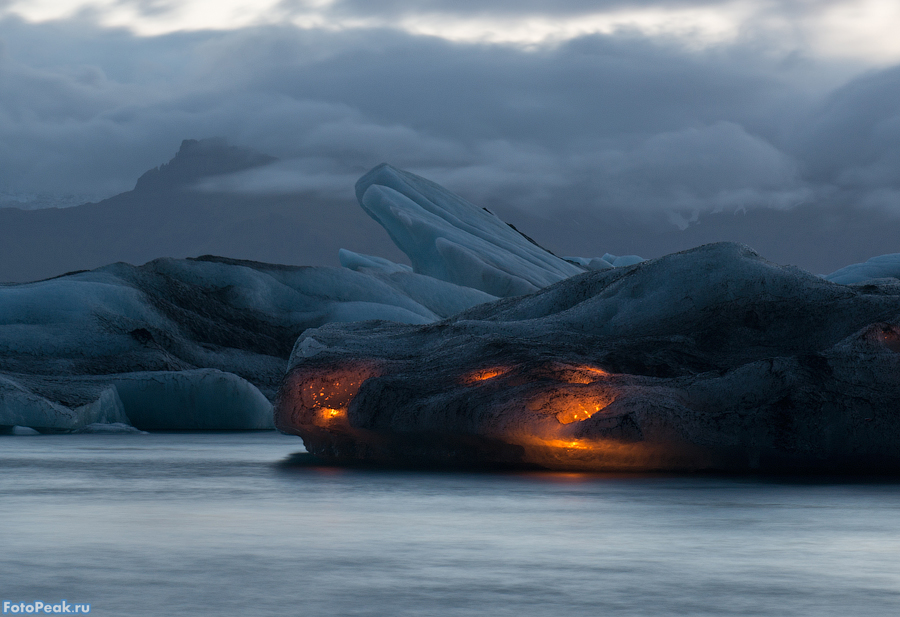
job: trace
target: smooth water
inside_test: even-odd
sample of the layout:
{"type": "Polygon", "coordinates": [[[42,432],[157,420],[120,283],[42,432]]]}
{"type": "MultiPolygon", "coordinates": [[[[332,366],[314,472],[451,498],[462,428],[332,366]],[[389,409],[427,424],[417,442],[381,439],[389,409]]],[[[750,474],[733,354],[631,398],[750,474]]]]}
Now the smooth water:
{"type": "Polygon", "coordinates": [[[697,476],[609,476],[549,473],[450,473],[332,469],[284,465],[290,454],[303,450],[300,439],[264,432],[224,434],[9,436],[0,438],[0,600],[89,603],[96,616],[219,615],[511,616],[626,615],[880,616],[900,614],[900,483],[834,479],[801,480],[697,476]]]}

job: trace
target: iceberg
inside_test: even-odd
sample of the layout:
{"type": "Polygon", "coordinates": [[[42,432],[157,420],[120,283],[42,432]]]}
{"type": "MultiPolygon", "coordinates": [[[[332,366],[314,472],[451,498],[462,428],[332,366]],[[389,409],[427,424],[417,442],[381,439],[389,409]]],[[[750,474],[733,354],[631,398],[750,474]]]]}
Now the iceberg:
{"type": "Polygon", "coordinates": [[[485,209],[480,209],[436,184],[413,174],[380,164],[357,181],[356,194],[361,207],[385,229],[393,241],[410,259],[414,272],[500,297],[514,296],[530,293],[558,281],[583,272],[584,268],[557,257],[485,209]]]}
{"type": "Polygon", "coordinates": [[[0,434],[19,436],[29,436],[40,435],[39,431],[28,427],[20,426],[14,426],[10,427],[4,427],[0,428],[0,434]]]}
{"type": "MultiPolygon", "coordinates": [[[[160,258],[141,266],[120,263],[32,283],[0,285],[0,426],[30,426],[42,431],[79,431],[92,424],[130,424],[148,430],[271,428],[271,405],[282,379],[293,344],[305,330],[331,323],[382,321],[424,325],[507,295],[528,292],[584,270],[554,256],[492,215],[421,178],[382,165],[361,180],[361,202],[372,204],[379,191],[395,191],[395,204],[381,203],[380,219],[394,239],[402,237],[403,221],[420,220],[431,235],[422,236],[433,250],[417,253],[407,244],[414,266],[341,249],[341,268],[286,266],[209,256],[185,259],[160,258]],[[433,276],[443,266],[444,278],[433,276]]],[[[142,176],[138,188],[143,190],[161,178],[192,170],[173,164],[142,176]]],[[[247,164],[245,151],[227,151],[237,168],[247,164]]]]}
{"type": "Polygon", "coordinates": [[[235,375],[212,369],[198,369],[179,371],[158,371],[65,377],[20,376],[16,381],[0,374],[0,428],[7,430],[15,426],[26,426],[43,433],[122,433],[158,430],[249,430],[272,429],[272,404],[253,384],[235,375]],[[64,397],[74,402],[61,403],[57,400],[64,397]]]}
{"type": "Polygon", "coordinates": [[[887,279],[893,279],[900,285],[900,253],[893,253],[874,257],[863,263],[852,264],[823,277],[827,280],[844,285],[865,283],[870,280],[887,279]]]}
{"type": "MultiPolygon", "coordinates": [[[[507,464],[584,469],[769,468],[782,464],[820,469],[841,464],[897,466],[896,421],[890,402],[896,399],[900,257],[888,254],[822,277],[769,263],[741,244],[715,244],[647,261],[636,255],[559,258],[493,214],[414,174],[381,164],[362,177],[355,187],[360,206],[385,229],[412,265],[342,249],[339,268],[287,266],[213,256],[157,259],[140,266],[120,263],[31,283],[0,284],[0,431],[91,432],[138,430],[212,430],[277,428],[302,436],[310,451],[335,461],[507,464]]],[[[141,178],[139,190],[155,190],[161,181],[204,170],[186,159],[141,178]]],[[[267,162],[237,149],[228,154],[235,168],[267,162]]]]}
{"type": "Polygon", "coordinates": [[[392,270],[279,266],[204,256],[195,260],[160,259],[138,267],[121,263],[36,283],[0,285],[0,426],[30,426],[42,431],[74,431],[96,422],[129,422],[109,409],[113,403],[95,390],[96,378],[115,388],[135,426],[156,430],[252,428],[271,427],[271,404],[259,399],[274,398],[294,342],[305,329],[329,323],[376,319],[415,324],[428,323],[494,298],[477,290],[464,288],[398,268],[392,270]],[[248,406],[244,416],[221,399],[221,420],[214,420],[206,402],[218,388],[248,406]],[[168,414],[152,419],[132,394],[138,382],[145,400],[167,401],[168,414]],[[201,368],[221,371],[219,378],[194,379],[201,368]],[[125,374],[143,374],[142,379],[113,377],[125,374]]]}
{"type": "Polygon", "coordinates": [[[92,423],[74,432],[81,434],[121,435],[124,434],[149,434],[126,423],[92,423]]]}
{"type": "MultiPolygon", "coordinates": [[[[414,273],[410,267],[402,264],[395,264],[385,259],[358,254],[342,249],[340,253],[341,265],[356,272],[365,274],[382,281],[402,293],[428,310],[434,315],[431,321],[451,316],[461,311],[486,302],[497,300],[497,297],[476,289],[455,284],[421,274],[414,273]]],[[[414,322],[407,320],[392,319],[392,321],[414,322]]],[[[335,321],[352,321],[348,319],[335,321]]]]}
{"type": "Polygon", "coordinates": [[[274,397],[294,341],[305,329],[333,322],[378,319],[423,324],[495,298],[486,294],[406,271],[365,273],[343,268],[278,266],[220,258],[208,257],[187,260],[159,259],[140,267],[120,264],[40,282],[0,286],[0,373],[32,375],[97,375],[144,371],[168,371],[212,368],[239,375],[274,397]]]}
{"type": "Polygon", "coordinates": [[[586,272],[526,296],[478,306],[435,324],[330,324],[304,332],[295,347],[275,409],[276,427],[302,437],[309,452],[331,462],[424,465],[493,465],[573,470],[625,470],[900,471],[900,288],[894,285],[846,286],[826,281],[802,270],[769,263],[745,246],[722,242],[625,267],[586,272]]]}
{"type": "Polygon", "coordinates": [[[15,426],[25,426],[44,433],[122,433],[152,430],[256,430],[273,428],[272,404],[254,385],[236,375],[212,369],[175,371],[151,371],[103,375],[55,376],[18,376],[17,381],[0,374],[0,428],[7,430],[15,426]],[[63,403],[58,400],[64,397],[69,400],[63,403]]]}
{"type": "Polygon", "coordinates": [[[274,428],[272,416],[273,408],[268,399],[251,383],[235,375],[211,369],[200,369],[187,371],[131,373],[106,377],[112,383],[133,426],[142,430],[257,430],[274,428]]]}
{"type": "Polygon", "coordinates": [[[71,432],[96,424],[119,424],[130,425],[122,403],[115,389],[110,387],[102,388],[94,400],[84,404],[70,407],[47,398],[20,383],[0,374],[0,428],[7,430],[17,426],[31,428],[41,432],[71,432]]]}

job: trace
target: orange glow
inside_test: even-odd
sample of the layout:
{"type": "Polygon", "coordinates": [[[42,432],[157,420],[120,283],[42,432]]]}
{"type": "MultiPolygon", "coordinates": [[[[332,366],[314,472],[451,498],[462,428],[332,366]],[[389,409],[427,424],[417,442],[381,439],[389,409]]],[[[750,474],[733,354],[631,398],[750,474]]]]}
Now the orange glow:
{"type": "Polygon", "coordinates": [[[331,374],[328,378],[312,379],[302,386],[300,394],[305,406],[312,408],[322,408],[334,410],[346,407],[358,391],[365,377],[344,376],[336,379],[331,374]]]}
{"type": "Polygon", "coordinates": [[[301,371],[294,371],[289,378],[291,386],[285,386],[285,391],[291,393],[282,399],[276,407],[276,426],[283,430],[288,430],[305,437],[304,431],[318,429],[343,431],[350,428],[348,412],[351,401],[357,394],[365,381],[380,374],[378,366],[360,363],[343,365],[311,368],[301,371]]]}
{"type": "Polygon", "coordinates": [[[484,381],[507,373],[510,369],[501,367],[494,367],[496,368],[485,369],[472,372],[465,376],[463,380],[464,383],[470,383],[484,381]]]}
{"type": "Polygon", "coordinates": [[[557,420],[562,424],[567,424],[582,421],[588,419],[601,410],[606,407],[606,404],[600,403],[585,405],[583,402],[560,411],[556,415],[557,420]]]}
{"type": "Polygon", "coordinates": [[[892,329],[886,328],[882,330],[881,336],[883,344],[890,350],[896,352],[900,352],[900,336],[892,329]]]}
{"type": "Polygon", "coordinates": [[[324,408],[319,408],[319,419],[326,423],[342,420],[346,420],[347,414],[346,409],[324,408]]]}
{"type": "Polygon", "coordinates": [[[713,460],[701,450],[685,443],[646,443],[641,441],[631,442],[608,438],[590,439],[578,439],[561,435],[555,438],[542,439],[531,435],[513,440],[525,448],[524,460],[550,469],[570,471],[641,471],[708,468],[713,460]]]}
{"type": "Polygon", "coordinates": [[[542,393],[528,402],[528,408],[533,411],[555,416],[557,421],[561,424],[568,424],[587,420],[610,405],[615,400],[616,396],[614,392],[606,388],[600,389],[596,386],[578,387],[558,389],[542,393]]]}
{"type": "Polygon", "coordinates": [[[554,440],[542,440],[540,444],[548,447],[557,448],[565,450],[587,450],[595,448],[594,444],[584,440],[570,440],[556,439],[554,440]]]}
{"type": "Polygon", "coordinates": [[[586,365],[565,365],[563,366],[558,366],[554,372],[557,379],[564,382],[574,384],[584,384],[593,383],[604,377],[608,376],[609,373],[599,368],[586,365]]]}
{"type": "Polygon", "coordinates": [[[589,372],[595,374],[599,376],[606,376],[610,374],[606,371],[599,368],[586,365],[581,365],[574,367],[580,370],[589,372]]]}

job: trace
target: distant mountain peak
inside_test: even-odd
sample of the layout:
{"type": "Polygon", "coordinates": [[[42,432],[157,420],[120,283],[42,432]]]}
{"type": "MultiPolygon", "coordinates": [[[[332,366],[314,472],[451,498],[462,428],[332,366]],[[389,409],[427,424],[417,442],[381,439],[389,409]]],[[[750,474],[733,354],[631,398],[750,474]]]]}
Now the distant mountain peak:
{"type": "Polygon", "coordinates": [[[190,139],[183,140],[177,154],[168,162],[146,172],[138,179],[134,190],[138,192],[154,192],[183,189],[194,184],[202,178],[233,173],[275,162],[276,158],[246,147],[229,145],[224,138],[216,137],[198,140],[190,139]]]}

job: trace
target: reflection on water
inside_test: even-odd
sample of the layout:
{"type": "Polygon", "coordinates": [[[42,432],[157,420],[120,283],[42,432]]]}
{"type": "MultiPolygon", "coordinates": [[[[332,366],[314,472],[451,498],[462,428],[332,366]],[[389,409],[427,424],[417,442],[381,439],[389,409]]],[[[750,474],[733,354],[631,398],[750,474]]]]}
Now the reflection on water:
{"type": "Polygon", "coordinates": [[[324,468],[308,464],[285,464],[301,447],[300,439],[269,433],[73,436],[0,437],[0,600],[88,602],[94,615],[359,615],[363,616],[698,615],[897,615],[900,606],[900,483],[819,479],[802,481],[744,477],[605,475],[549,473],[447,473],[324,468]]]}

